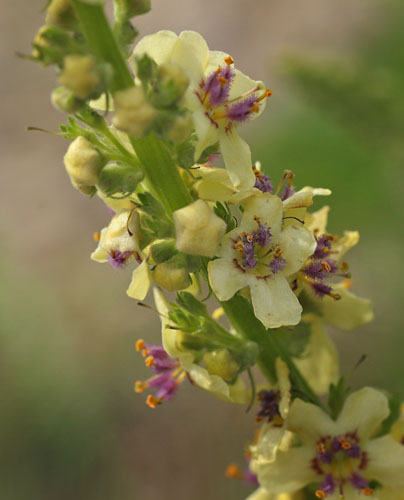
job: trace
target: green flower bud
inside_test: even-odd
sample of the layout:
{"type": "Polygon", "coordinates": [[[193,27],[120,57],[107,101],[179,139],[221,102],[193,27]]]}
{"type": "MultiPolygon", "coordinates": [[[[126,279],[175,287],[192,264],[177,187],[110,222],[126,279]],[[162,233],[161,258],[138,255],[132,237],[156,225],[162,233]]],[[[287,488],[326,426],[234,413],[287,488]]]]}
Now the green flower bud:
{"type": "Polygon", "coordinates": [[[62,28],[70,28],[76,23],[76,19],[73,7],[71,5],[70,0],[52,0],[49,5],[47,9],[46,24],[51,25],[56,25],[62,28]]]}
{"type": "Polygon", "coordinates": [[[182,290],[190,286],[191,282],[189,275],[187,271],[184,267],[178,267],[178,264],[175,262],[165,262],[156,266],[156,267],[152,274],[152,277],[155,282],[156,283],[168,291],[175,291],[182,290]]]}
{"type": "Polygon", "coordinates": [[[205,353],[203,357],[203,361],[205,362],[208,372],[213,375],[217,375],[221,377],[226,381],[232,381],[240,370],[239,366],[230,353],[227,349],[221,349],[210,352],[205,353]]]}
{"type": "Polygon", "coordinates": [[[142,138],[147,132],[157,114],[155,108],[149,103],[142,87],[133,87],[128,89],[117,92],[114,97],[115,107],[115,113],[113,119],[113,125],[118,129],[125,132],[135,138],[142,138]]]}
{"type": "Polygon", "coordinates": [[[175,248],[175,239],[165,239],[158,242],[153,243],[151,252],[151,256],[154,263],[159,264],[165,262],[173,257],[178,252],[175,248]]]}
{"type": "Polygon", "coordinates": [[[166,134],[166,137],[170,140],[175,143],[183,143],[190,136],[192,129],[193,123],[191,114],[187,114],[179,115],[173,122],[170,128],[166,134]]]}
{"type": "Polygon", "coordinates": [[[79,136],[71,143],[64,158],[64,162],[66,170],[70,177],[72,183],[75,188],[79,189],[86,194],[94,193],[94,187],[98,181],[98,172],[102,165],[102,159],[99,153],[95,150],[90,142],[82,136],[79,136]]]}
{"type": "Polygon", "coordinates": [[[64,66],[61,74],[59,78],[59,83],[74,92],[80,99],[85,99],[95,92],[101,82],[94,59],[88,55],[67,55],[64,59],[64,66]]]}
{"type": "Polygon", "coordinates": [[[71,114],[75,113],[81,109],[84,103],[70,90],[64,87],[59,87],[52,92],[51,97],[51,101],[53,106],[58,110],[65,113],[71,114]]]}
{"type": "Polygon", "coordinates": [[[105,194],[109,196],[119,193],[133,193],[139,183],[143,178],[143,174],[139,167],[138,169],[132,165],[117,163],[110,163],[103,167],[99,173],[98,178],[98,185],[105,194]]]}
{"type": "Polygon", "coordinates": [[[163,87],[172,86],[172,89],[171,89],[173,100],[178,102],[184,95],[188,88],[189,84],[189,79],[182,69],[178,64],[172,63],[162,63],[158,68],[158,74],[159,84],[163,87]]]}

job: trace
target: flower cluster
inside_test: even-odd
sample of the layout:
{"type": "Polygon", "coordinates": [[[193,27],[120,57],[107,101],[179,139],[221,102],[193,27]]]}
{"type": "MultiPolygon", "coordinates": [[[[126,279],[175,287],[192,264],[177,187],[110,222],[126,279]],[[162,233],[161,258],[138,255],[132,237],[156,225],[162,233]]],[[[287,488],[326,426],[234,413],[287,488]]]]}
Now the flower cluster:
{"type": "Polygon", "coordinates": [[[57,67],[60,87],[51,95],[55,108],[71,115],[60,134],[71,142],[63,161],[73,186],[83,194],[103,201],[111,221],[93,237],[98,243],[90,258],[121,272],[131,271],[127,296],[143,302],[152,288],[156,310],[162,321],[161,346],[138,339],[136,346],[153,375],[135,384],[136,393],[149,392],[146,402],[152,409],[174,398],[182,382],[198,387],[227,402],[255,406],[256,437],[247,451],[249,467],[243,472],[233,464],[226,473],[259,486],[248,500],[351,499],[366,497],[383,500],[404,498],[404,418],[390,412],[388,396],[369,387],[350,394],[339,372],[338,352],[326,332],[327,325],[349,331],[373,319],[371,302],[350,292],[353,281],[345,255],[360,239],[357,231],[347,231],[340,237],[327,231],[328,206],[312,211],[316,196],[330,196],[331,190],[307,186],[297,189],[293,171],[269,172],[258,162],[253,163],[249,146],[238,133],[242,126],[262,113],[272,93],[264,84],[241,73],[231,55],[210,49],[201,35],[192,31],[162,31],[142,38],[134,47],[127,66],[124,58],[135,35],[130,18],[150,10],[149,0],[121,0],[115,3],[116,22],[112,33],[99,1],[90,0],[53,0],[48,4],[46,22],[34,39],[32,59],[57,67]],[[219,302],[215,311],[205,299],[209,297],[219,302]],[[328,407],[318,396],[328,394],[328,407]],[[257,388],[255,380],[268,379],[257,388]]]}

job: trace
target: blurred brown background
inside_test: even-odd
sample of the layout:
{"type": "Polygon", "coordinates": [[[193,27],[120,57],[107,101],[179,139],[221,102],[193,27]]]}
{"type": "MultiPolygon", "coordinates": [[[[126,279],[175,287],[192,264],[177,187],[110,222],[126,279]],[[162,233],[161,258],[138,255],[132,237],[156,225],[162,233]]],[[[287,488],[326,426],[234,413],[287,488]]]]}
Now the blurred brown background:
{"type": "MultiPolygon", "coordinates": [[[[24,130],[29,124],[55,131],[66,118],[51,108],[49,96],[56,83],[53,71],[15,57],[15,51],[29,53],[31,40],[43,22],[42,0],[3,2],[0,22],[1,84],[1,145],[2,185],[1,208],[0,374],[3,386],[0,433],[0,481],[3,500],[160,500],[242,500],[252,488],[224,478],[225,466],[234,461],[243,466],[243,447],[254,432],[254,418],[241,407],[228,405],[184,383],[175,400],[153,411],[145,406],[144,397],[133,394],[133,382],[149,375],[133,345],[141,336],[158,343],[161,329],[156,315],[139,307],[124,294],[131,275],[88,260],[94,245],[91,234],[107,224],[109,217],[101,202],[89,200],[71,187],[61,161],[68,144],[62,138],[24,130]]],[[[361,243],[349,256],[357,292],[375,300],[376,321],[352,333],[333,332],[342,352],[342,371],[347,374],[363,353],[369,354],[366,362],[353,376],[351,385],[376,384],[404,395],[402,355],[404,344],[401,322],[403,298],[402,271],[403,150],[404,12],[401,2],[385,0],[251,0],[154,0],[152,12],[135,22],[142,35],[162,29],[201,31],[211,47],[232,53],[238,67],[254,78],[262,78],[274,92],[264,118],[246,126],[243,133],[252,143],[254,159],[260,159],[268,174],[277,180],[285,167],[295,170],[297,187],[308,184],[333,189],[330,230],[361,229],[361,243]]]]}

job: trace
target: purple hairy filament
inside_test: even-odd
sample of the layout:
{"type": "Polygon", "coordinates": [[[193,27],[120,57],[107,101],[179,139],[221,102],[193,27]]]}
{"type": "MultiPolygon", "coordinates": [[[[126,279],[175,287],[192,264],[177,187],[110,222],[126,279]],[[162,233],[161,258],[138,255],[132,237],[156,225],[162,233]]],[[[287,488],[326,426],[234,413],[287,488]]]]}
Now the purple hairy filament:
{"type": "Polygon", "coordinates": [[[270,177],[269,177],[265,175],[253,165],[253,171],[255,175],[256,179],[254,187],[265,193],[266,192],[272,193],[275,191],[274,190],[270,177]]]}
{"type": "Polygon", "coordinates": [[[321,298],[327,295],[336,300],[338,300],[342,297],[338,294],[333,292],[332,286],[326,281],[331,278],[350,278],[350,275],[347,271],[348,265],[344,260],[341,265],[331,258],[332,252],[332,242],[336,239],[333,236],[324,234],[317,238],[317,245],[315,251],[309,258],[302,270],[303,280],[310,285],[315,295],[321,298]]]}
{"type": "Polygon", "coordinates": [[[122,269],[127,263],[129,259],[135,253],[132,251],[125,251],[123,252],[111,250],[107,257],[109,265],[116,269],[122,269]]]}
{"type": "Polygon", "coordinates": [[[361,450],[359,438],[356,432],[352,432],[339,436],[326,436],[320,439],[317,444],[317,453],[311,462],[311,467],[322,479],[316,492],[316,498],[324,499],[336,492],[342,496],[345,488],[348,484],[362,494],[366,496],[373,496],[373,490],[369,485],[368,480],[362,476],[368,465],[368,457],[366,452],[361,450]]]}
{"type": "Polygon", "coordinates": [[[258,394],[258,400],[260,401],[261,407],[256,416],[256,422],[260,423],[264,420],[269,423],[277,427],[281,427],[284,421],[280,414],[279,405],[281,397],[280,391],[268,390],[261,390],[258,394]]]}
{"type": "Polygon", "coordinates": [[[155,408],[165,400],[170,400],[176,392],[180,383],[185,379],[186,373],[182,368],[178,360],[171,358],[166,352],[162,346],[147,344],[142,340],[138,340],[136,344],[136,349],[141,352],[145,359],[145,364],[156,374],[145,381],[137,381],[135,385],[135,392],[139,393],[143,393],[145,389],[151,389],[155,391],[155,395],[148,395],[146,402],[149,407],[155,408]]]}
{"type": "Polygon", "coordinates": [[[255,87],[245,94],[230,100],[229,98],[231,87],[236,75],[232,66],[235,61],[229,56],[224,59],[225,65],[220,66],[205,79],[203,79],[199,85],[200,89],[196,94],[206,111],[206,114],[216,128],[223,124],[229,131],[233,123],[240,123],[248,120],[253,113],[259,112],[259,103],[264,99],[270,96],[272,92],[267,90],[259,96],[256,94],[259,88],[255,87]]]}
{"type": "Polygon", "coordinates": [[[233,239],[232,242],[236,255],[233,261],[235,266],[242,272],[247,272],[254,275],[258,278],[266,278],[271,276],[284,269],[286,261],[282,256],[282,249],[271,241],[272,237],[269,227],[265,224],[261,224],[259,217],[255,216],[254,218],[257,224],[257,230],[250,233],[244,232],[240,233],[237,239],[233,239]]]}

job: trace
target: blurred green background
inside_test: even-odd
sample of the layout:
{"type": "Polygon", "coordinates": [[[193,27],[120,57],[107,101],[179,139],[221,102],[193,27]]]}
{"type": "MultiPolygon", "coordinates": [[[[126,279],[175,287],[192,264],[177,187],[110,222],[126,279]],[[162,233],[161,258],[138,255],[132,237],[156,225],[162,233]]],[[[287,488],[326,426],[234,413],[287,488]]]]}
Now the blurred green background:
{"type": "MultiPolygon", "coordinates": [[[[50,107],[49,94],[56,82],[53,72],[15,57],[15,51],[29,52],[30,41],[43,21],[42,0],[4,2],[0,22],[2,73],[0,84],[2,101],[1,140],[2,185],[1,208],[0,374],[3,390],[0,431],[0,470],[1,498],[5,500],[157,500],[243,500],[252,488],[224,478],[224,471],[229,462],[243,463],[243,447],[254,432],[254,418],[241,407],[228,405],[184,383],[175,400],[153,411],[145,406],[144,397],[133,394],[133,382],[149,375],[133,345],[140,336],[158,343],[161,329],[156,314],[140,308],[124,294],[131,272],[118,272],[88,260],[94,245],[91,235],[105,225],[109,218],[101,202],[88,200],[71,188],[61,160],[68,144],[58,137],[23,130],[29,124],[55,131],[64,118],[50,107]]],[[[274,92],[264,118],[246,126],[243,133],[251,143],[255,158],[276,181],[286,167],[296,173],[296,186],[310,185],[332,188],[330,230],[360,229],[362,242],[349,255],[355,291],[374,300],[376,321],[354,332],[331,332],[340,347],[343,373],[348,373],[364,352],[369,358],[352,376],[351,385],[375,384],[404,396],[403,337],[400,320],[404,296],[402,281],[403,230],[404,28],[404,8],[401,1],[293,0],[220,0],[154,0],[154,10],[136,23],[142,35],[162,29],[194,29],[204,34],[211,48],[231,52],[238,67],[254,78],[262,78],[274,92]]]]}

